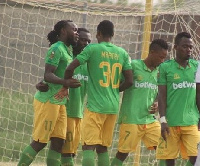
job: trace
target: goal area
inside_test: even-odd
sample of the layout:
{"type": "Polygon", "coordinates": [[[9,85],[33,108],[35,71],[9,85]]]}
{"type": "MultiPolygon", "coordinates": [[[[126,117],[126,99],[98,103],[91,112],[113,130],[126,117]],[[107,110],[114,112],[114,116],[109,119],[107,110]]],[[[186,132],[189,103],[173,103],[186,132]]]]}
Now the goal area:
{"type": "MultiPolygon", "coordinates": [[[[100,21],[105,20],[111,20],[115,26],[115,34],[113,39],[113,43],[124,48],[128,52],[132,59],[143,59],[148,52],[148,46],[151,40],[158,38],[166,39],[170,47],[167,59],[173,58],[175,54],[173,48],[175,35],[180,32],[185,31],[191,33],[194,45],[192,58],[199,60],[200,48],[200,5],[199,0],[141,0],[142,3],[134,3],[130,4],[128,0],[115,2],[99,0],[95,3],[87,0],[1,0],[0,3],[0,165],[7,165],[14,166],[19,160],[20,152],[32,141],[33,109],[32,104],[34,95],[36,91],[35,85],[43,78],[44,68],[44,58],[49,45],[47,39],[47,35],[52,29],[56,22],[63,19],[68,20],[72,20],[80,27],[84,27],[88,29],[92,35],[92,43],[97,42],[96,38],[96,28],[100,21]]],[[[131,153],[124,163],[125,166],[158,166],[158,162],[155,158],[155,151],[149,151],[140,143],[137,153],[131,153]]],[[[117,151],[119,126],[116,124],[112,145],[109,149],[110,160],[114,157],[117,151]]],[[[47,147],[39,153],[33,163],[33,165],[45,165],[45,161],[48,147],[47,147]]],[[[80,146],[75,161],[77,166],[81,165],[82,155],[80,146]]],[[[184,160],[179,159],[177,162],[183,165],[184,160]]]]}

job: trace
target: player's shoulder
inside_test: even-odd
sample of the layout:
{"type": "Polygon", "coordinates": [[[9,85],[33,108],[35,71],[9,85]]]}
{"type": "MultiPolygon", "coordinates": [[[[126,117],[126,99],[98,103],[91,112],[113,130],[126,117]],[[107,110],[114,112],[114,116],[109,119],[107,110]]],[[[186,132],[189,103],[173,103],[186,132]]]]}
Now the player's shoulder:
{"type": "Polygon", "coordinates": [[[196,68],[199,64],[199,61],[198,61],[194,59],[189,59],[189,64],[195,66],[196,68]]]}
{"type": "Polygon", "coordinates": [[[167,60],[163,62],[159,65],[158,70],[162,71],[161,70],[168,72],[166,71],[175,70],[176,70],[177,66],[177,64],[176,64],[174,59],[169,59],[171,60],[167,60]]]}
{"type": "Polygon", "coordinates": [[[60,41],[57,42],[53,44],[52,44],[50,48],[53,48],[58,49],[59,47],[63,47],[64,45],[64,43],[60,41]]]}
{"type": "Polygon", "coordinates": [[[171,60],[167,60],[160,64],[160,67],[168,67],[174,64],[175,60],[173,59],[169,59],[171,60]]]}
{"type": "MultiPolygon", "coordinates": [[[[109,44],[108,42],[106,46],[103,42],[102,45],[104,46],[112,48],[114,50],[116,51],[114,52],[122,52],[127,53],[125,49],[119,46],[109,42],[109,44]]],[[[101,44],[101,43],[100,42],[100,44],[101,44]]]]}
{"type": "Polygon", "coordinates": [[[123,48],[119,46],[113,44],[116,48],[117,49],[120,51],[121,51],[128,54],[126,50],[123,48]]]}
{"type": "Polygon", "coordinates": [[[94,49],[98,48],[99,46],[99,44],[97,43],[91,43],[87,45],[83,50],[94,49]]]}
{"type": "Polygon", "coordinates": [[[131,65],[134,66],[142,65],[143,61],[140,59],[132,59],[131,61],[131,65]]]}
{"type": "Polygon", "coordinates": [[[142,60],[140,59],[133,59],[132,58],[131,63],[138,64],[142,63],[142,60]]]}
{"type": "Polygon", "coordinates": [[[141,68],[144,64],[143,65],[143,60],[139,59],[134,59],[132,60],[131,61],[131,65],[133,70],[138,69],[136,68],[141,68]]]}
{"type": "Polygon", "coordinates": [[[59,41],[55,43],[50,46],[49,50],[51,51],[58,52],[56,51],[61,51],[64,47],[64,43],[63,43],[59,41]]]}
{"type": "Polygon", "coordinates": [[[88,47],[94,47],[98,46],[98,43],[92,43],[88,44],[85,48],[88,47]]]}

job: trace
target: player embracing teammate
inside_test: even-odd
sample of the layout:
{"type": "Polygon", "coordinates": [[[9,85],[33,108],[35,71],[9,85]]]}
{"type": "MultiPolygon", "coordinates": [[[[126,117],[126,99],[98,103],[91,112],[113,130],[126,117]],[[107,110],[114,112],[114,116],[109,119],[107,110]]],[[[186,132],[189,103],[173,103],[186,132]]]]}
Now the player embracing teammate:
{"type": "MultiPolygon", "coordinates": [[[[82,166],[95,166],[95,151],[97,152],[98,160],[98,166],[110,166],[108,151],[107,148],[111,145],[114,128],[116,122],[119,109],[119,92],[125,90],[122,102],[119,119],[120,124],[119,143],[118,151],[111,164],[113,166],[122,166],[123,162],[127,157],[129,152],[134,151],[140,139],[144,142],[147,148],[156,150],[156,157],[162,161],[160,165],[174,166],[180,151],[180,144],[184,149],[189,159],[187,166],[195,164],[197,153],[197,145],[200,141],[197,125],[199,120],[199,113],[196,104],[196,87],[195,78],[198,62],[190,58],[192,50],[192,40],[190,34],[185,32],[177,34],[174,47],[176,54],[176,59],[163,62],[167,55],[168,45],[163,39],[154,39],[150,45],[148,57],[144,60],[133,60],[130,64],[130,59],[128,53],[123,49],[111,43],[111,40],[114,35],[114,26],[112,22],[108,20],[101,21],[97,27],[97,44],[90,44],[80,51],[73,61],[70,48],[76,39],[77,27],[73,22],[64,20],[55,25],[53,33],[57,32],[54,43],[58,43],[51,46],[46,56],[45,79],[49,86],[46,92],[37,92],[35,99],[35,112],[33,142],[23,151],[18,166],[22,166],[30,165],[39,151],[44,148],[50,139],[51,143],[47,158],[47,166],[60,166],[61,162],[61,152],[63,153],[62,158],[62,165],[74,166],[73,157],[76,152],[80,137],[76,142],[75,146],[69,144],[74,138],[73,134],[77,131],[70,128],[77,120],[66,118],[66,111],[64,106],[66,103],[66,97],[73,98],[81,93],[73,93],[73,89],[69,90],[69,88],[77,88],[81,85],[77,78],[88,79],[87,100],[87,104],[84,114],[82,128],[80,132],[80,126],[77,135],[81,132],[82,142],[83,157],[82,166]],[[87,64],[87,78],[80,75],[75,78],[74,71],[80,66],[87,64]],[[161,126],[156,120],[154,115],[159,107],[160,120],[161,126]],[[38,122],[41,113],[45,113],[47,119],[43,119],[44,125],[38,122]],[[55,121],[53,117],[55,115],[61,120],[55,121]],[[52,115],[48,112],[54,108],[54,114],[52,115]],[[70,142],[63,146],[63,140],[70,142]],[[56,72],[58,69],[62,71],[62,75],[56,72]],[[57,87],[56,91],[52,93],[53,87],[57,87]],[[76,96],[70,97],[69,91],[76,96]],[[62,56],[64,59],[64,63],[62,67],[62,56]],[[54,96],[47,96],[50,92],[54,96]],[[68,147],[73,147],[72,152],[68,147]],[[64,69],[68,66],[64,74],[64,69]],[[47,120],[50,116],[51,120],[47,120]],[[38,128],[37,124],[41,124],[38,128]]],[[[75,106],[73,100],[68,100],[67,107],[72,111],[75,106]]],[[[83,101],[81,98],[80,110],[83,110],[83,101]]],[[[73,115],[73,111],[69,114],[73,115]]]]}

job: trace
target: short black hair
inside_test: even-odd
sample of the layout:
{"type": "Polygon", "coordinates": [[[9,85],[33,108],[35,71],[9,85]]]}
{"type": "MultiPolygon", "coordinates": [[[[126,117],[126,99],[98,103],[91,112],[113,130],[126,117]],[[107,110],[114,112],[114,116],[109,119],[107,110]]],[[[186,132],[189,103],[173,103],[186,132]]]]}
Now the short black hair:
{"type": "Polygon", "coordinates": [[[85,28],[78,28],[77,34],[78,32],[79,34],[82,30],[82,32],[90,33],[89,30],[88,30],[85,28]]]}
{"type": "Polygon", "coordinates": [[[168,50],[169,47],[167,42],[165,40],[161,39],[154,39],[151,43],[149,49],[149,51],[155,50],[162,49],[168,50]]]}
{"type": "Polygon", "coordinates": [[[180,42],[180,41],[183,37],[187,38],[191,38],[191,35],[187,32],[181,32],[177,34],[175,38],[175,43],[177,46],[180,42]]]}
{"type": "Polygon", "coordinates": [[[114,25],[111,21],[107,20],[102,20],[104,21],[101,21],[97,27],[97,31],[101,32],[101,34],[105,37],[110,37],[114,36],[114,25]]]}

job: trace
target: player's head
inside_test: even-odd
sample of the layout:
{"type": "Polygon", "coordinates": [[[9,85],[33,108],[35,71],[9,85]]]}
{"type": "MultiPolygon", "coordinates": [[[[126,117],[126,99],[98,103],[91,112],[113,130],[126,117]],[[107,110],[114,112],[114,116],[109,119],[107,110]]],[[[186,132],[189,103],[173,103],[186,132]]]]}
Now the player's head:
{"type": "Polygon", "coordinates": [[[96,37],[98,41],[99,42],[104,41],[106,39],[110,39],[111,41],[111,39],[114,35],[114,26],[112,22],[108,20],[105,20],[101,21],[97,27],[97,33],[96,37]]]}
{"type": "Polygon", "coordinates": [[[73,45],[77,42],[78,38],[78,35],[77,30],[78,30],[77,26],[73,21],[69,20],[62,20],[58,22],[54,25],[54,29],[47,35],[47,38],[50,43],[50,45],[51,45],[57,42],[58,41],[62,41],[67,45],[73,45]]]}
{"type": "Polygon", "coordinates": [[[154,39],[151,43],[149,49],[149,56],[151,60],[153,68],[154,67],[156,67],[160,65],[165,59],[167,55],[168,51],[168,45],[166,41],[162,39],[154,39]]]}
{"type": "Polygon", "coordinates": [[[182,33],[178,33],[175,38],[175,43],[174,48],[176,51],[176,58],[184,60],[188,60],[190,57],[192,53],[193,44],[192,39],[190,34],[186,32],[180,32],[182,33]]]}
{"type": "Polygon", "coordinates": [[[77,50],[75,51],[77,51],[81,52],[91,41],[91,35],[89,31],[85,28],[78,28],[79,40],[77,41],[77,45],[73,48],[77,50]]]}

